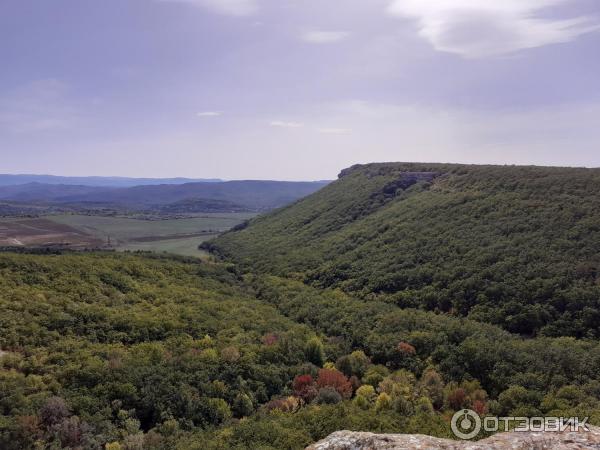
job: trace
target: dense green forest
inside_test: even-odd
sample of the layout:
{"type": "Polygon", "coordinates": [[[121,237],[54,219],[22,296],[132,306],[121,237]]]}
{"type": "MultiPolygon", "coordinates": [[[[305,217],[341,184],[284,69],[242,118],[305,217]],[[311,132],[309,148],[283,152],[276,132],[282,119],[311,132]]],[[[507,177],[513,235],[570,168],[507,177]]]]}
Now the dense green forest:
{"type": "Polygon", "coordinates": [[[221,260],[139,254],[48,252],[0,252],[0,449],[67,449],[113,450],[300,449],[340,429],[451,436],[449,421],[455,411],[468,407],[483,415],[590,417],[590,423],[600,425],[600,369],[598,256],[600,243],[599,170],[431,165],[378,164],[347,169],[338,181],[306,199],[242,225],[207,245],[221,260]]]}
{"type": "Polygon", "coordinates": [[[34,448],[109,449],[299,449],[339,429],[419,433],[450,437],[448,420],[456,409],[469,406],[483,413],[530,415],[552,413],[591,415],[593,423],[600,423],[600,344],[565,337],[529,339],[515,336],[495,326],[437,313],[398,308],[389,302],[354,298],[337,289],[318,289],[297,281],[265,274],[242,274],[232,264],[203,262],[193,259],[105,253],[40,255],[5,253],[0,255],[0,448],[10,450],[34,448]]]}
{"type": "Polygon", "coordinates": [[[277,212],[260,217],[206,246],[214,252],[236,261],[247,270],[294,278],[319,288],[338,288],[357,297],[370,300],[379,299],[399,306],[442,312],[498,325],[511,332],[524,335],[565,336],[599,338],[600,331],[600,169],[583,169],[390,163],[358,166],[343,171],[339,179],[319,192],[277,212]]]}

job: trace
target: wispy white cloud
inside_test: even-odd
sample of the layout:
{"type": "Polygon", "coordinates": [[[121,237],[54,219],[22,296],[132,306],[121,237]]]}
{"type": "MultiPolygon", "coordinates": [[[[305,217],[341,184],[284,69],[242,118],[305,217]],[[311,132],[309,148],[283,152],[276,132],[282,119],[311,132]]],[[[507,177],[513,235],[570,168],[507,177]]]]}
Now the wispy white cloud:
{"type": "Polygon", "coordinates": [[[390,14],[417,20],[420,35],[431,43],[436,50],[458,54],[467,58],[478,58],[508,54],[519,50],[572,41],[582,35],[600,29],[600,23],[597,18],[587,17],[563,18],[551,18],[539,15],[545,8],[569,2],[568,0],[394,0],[387,9],[390,14]]]}
{"type": "Polygon", "coordinates": [[[305,32],[301,35],[301,39],[306,42],[316,44],[323,44],[334,43],[342,41],[349,37],[349,33],[345,31],[331,31],[314,30],[305,32]]]}
{"type": "Polygon", "coordinates": [[[159,2],[184,3],[203,8],[214,12],[220,14],[236,16],[246,16],[254,14],[258,11],[258,5],[256,0],[154,0],[159,2]]]}
{"type": "Polygon", "coordinates": [[[196,114],[198,118],[199,117],[217,117],[222,116],[223,113],[219,111],[202,111],[204,112],[199,112],[196,114]]]}
{"type": "Polygon", "coordinates": [[[299,122],[293,122],[283,121],[275,120],[277,121],[272,121],[268,124],[273,127],[288,128],[300,128],[304,127],[304,124],[299,122]]]}

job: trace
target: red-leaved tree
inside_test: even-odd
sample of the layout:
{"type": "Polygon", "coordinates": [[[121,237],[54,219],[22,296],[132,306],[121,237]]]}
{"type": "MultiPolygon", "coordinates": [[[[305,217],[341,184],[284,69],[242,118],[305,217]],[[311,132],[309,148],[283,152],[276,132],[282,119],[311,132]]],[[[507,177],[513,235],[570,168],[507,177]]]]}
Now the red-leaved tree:
{"type": "Polygon", "coordinates": [[[317,391],[313,377],[309,374],[296,376],[293,382],[294,395],[298,397],[303,399],[307,403],[313,400],[317,396],[317,391]]]}
{"type": "Polygon", "coordinates": [[[408,343],[404,342],[400,342],[397,347],[398,352],[404,356],[412,356],[416,354],[416,350],[415,347],[408,343]]]}
{"type": "Polygon", "coordinates": [[[353,392],[352,385],[345,375],[336,369],[320,369],[318,373],[317,384],[318,388],[330,387],[334,389],[344,398],[350,398],[353,392]]]}
{"type": "Polygon", "coordinates": [[[485,415],[487,412],[487,406],[484,401],[479,400],[475,400],[471,406],[471,407],[475,412],[481,416],[485,415]]]}
{"type": "Polygon", "coordinates": [[[454,410],[458,410],[464,407],[466,398],[467,396],[466,391],[462,388],[456,388],[448,394],[447,399],[448,405],[454,410]]]}
{"type": "Polygon", "coordinates": [[[279,340],[279,336],[273,333],[269,333],[269,334],[264,335],[262,339],[262,343],[267,346],[271,346],[276,344],[279,340]]]}

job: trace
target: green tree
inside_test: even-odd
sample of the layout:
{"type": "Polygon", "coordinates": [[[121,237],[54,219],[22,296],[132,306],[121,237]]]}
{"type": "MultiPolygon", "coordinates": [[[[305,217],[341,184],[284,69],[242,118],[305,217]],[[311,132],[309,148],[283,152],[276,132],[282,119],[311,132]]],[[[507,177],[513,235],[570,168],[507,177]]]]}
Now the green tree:
{"type": "Polygon", "coordinates": [[[324,347],[322,341],[316,337],[312,337],[307,343],[305,347],[305,356],[307,360],[318,367],[322,367],[325,361],[325,356],[324,347]]]}

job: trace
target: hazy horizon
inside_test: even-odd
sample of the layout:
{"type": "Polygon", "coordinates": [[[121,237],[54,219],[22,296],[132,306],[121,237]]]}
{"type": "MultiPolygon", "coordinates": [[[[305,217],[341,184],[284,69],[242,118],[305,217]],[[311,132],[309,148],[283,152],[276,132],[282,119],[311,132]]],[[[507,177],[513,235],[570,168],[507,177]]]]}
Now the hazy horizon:
{"type": "MultiPolygon", "coordinates": [[[[117,179],[139,179],[170,180],[175,179],[194,180],[221,181],[225,182],[232,181],[273,181],[296,182],[315,182],[315,183],[334,180],[341,171],[349,166],[341,167],[337,174],[332,178],[318,179],[309,178],[299,179],[283,179],[275,177],[259,178],[252,178],[244,177],[232,179],[234,178],[202,177],[203,176],[194,177],[190,177],[174,175],[141,177],[124,175],[94,175],[78,174],[68,175],[48,173],[0,173],[0,176],[6,175],[11,176],[34,176],[45,177],[68,178],[103,178],[108,179],[112,178],[117,179]]],[[[447,164],[451,165],[455,164],[460,165],[485,165],[514,167],[525,166],[550,167],[563,168],[600,169],[600,166],[554,165],[550,164],[546,165],[532,164],[488,163],[465,163],[446,161],[371,161],[357,164],[367,164],[374,163],[383,164],[396,163],[419,164],[447,164]]]]}
{"type": "Polygon", "coordinates": [[[140,178],[191,178],[309,180],[334,179],[341,169],[361,162],[404,161],[599,167],[600,67],[600,6],[596,0],[506,0],[501,2],[462,0],[342,0],[328,2],[276,0],[61,0],[46,3],[34,0],[4,0],[0,6],[0,47],[5,68],[0,73],[0,172],[70,176],[114,176],[140,178]]]}
{"type": "Polygon", "coordinates": [[[0,176],[31,177],[44,177],[67,178],[84,178],[123,179],[130,179],[137,180],[149,179],[160,180],[171,180],[175,179],[199,181],[200,180],[204,180],[212,182],[217,181],[278,181],[301,182],[314,182],[331,181],[331,179],[280,179],[272,177],[270,178],[246,178],[228,179],[224,178],[196,177],[172,176],[142,177],[123,175],[93,175],[79,174],[69,175],[46,173],[0,173],[0,176]]]}

